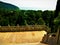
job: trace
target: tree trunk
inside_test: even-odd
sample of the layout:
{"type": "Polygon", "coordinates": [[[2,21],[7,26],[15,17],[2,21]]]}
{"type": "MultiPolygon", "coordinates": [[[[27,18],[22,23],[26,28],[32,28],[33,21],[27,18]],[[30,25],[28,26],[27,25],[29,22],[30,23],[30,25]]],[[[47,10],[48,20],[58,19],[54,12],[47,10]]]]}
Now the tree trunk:
{"type": "Polygon", "coordinates": [[[59,42],[59,38],[60,30],[58,26],[57,37],[57,45],[59,42]]]}

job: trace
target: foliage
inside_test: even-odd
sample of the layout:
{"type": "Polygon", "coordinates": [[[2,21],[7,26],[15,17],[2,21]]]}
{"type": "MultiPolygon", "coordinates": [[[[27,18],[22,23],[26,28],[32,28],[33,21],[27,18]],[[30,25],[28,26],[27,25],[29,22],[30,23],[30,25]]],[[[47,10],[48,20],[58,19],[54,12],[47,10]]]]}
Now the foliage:
{"type": "Polygon", "coordinates": [[[60,22],[60,12],[57,18],[56,17],[54,21],[55,25],[59,26],[60,22]]]}
{"type": "Polygon", "coordinates": [[[37,23],[39,24],[37,25],[44,25],[45,23],[43,19],[41,18],[39,18],[37,23]]]}
{"type": "MultiPolygon", "coordinates": [[[[54,18],[55,14],[54,16],[55,11],[45,10],[46,11],[36,10],[38,11],[34,10],[21,10],[17,7],[10,4],[1,2],[0,5],[1,3],[0,8],[0,24],[1,26],[5,26],[12,25],[10,26],[23,25],[37,25],[35,24],[40,25],[46,25],[51,28],[52,28],[53,23],[52,25],[53,22],[55,27],[56,25],[58,27],[60,23],[60,13],[59,15],[56,19],[55,17],[55,21],[54,18]],[[53,21],[54,19],[54,23],[53,21]],[[4,6],[4,7],[3,8],[3,6],[4,6]]],[[[56,26],[55,29],[57,29],[56,26]]]]}
{"type": "Polygon", "coordinates": [[[0,10],[0,25],[5,26],[10,25],[14,26],[12,25],[18,25],[16,24],[23,25],[27,25],[25,24],[31,25],[35,25],[36,24],[41,25],[45,25],[43,24],[48,25],[49,25],[51,17],[52,14],[53,16],[53,11],[45,11],[37,10],[39,11],[31,10],[8,10],[3,8],[1,9],[0,10]]]}

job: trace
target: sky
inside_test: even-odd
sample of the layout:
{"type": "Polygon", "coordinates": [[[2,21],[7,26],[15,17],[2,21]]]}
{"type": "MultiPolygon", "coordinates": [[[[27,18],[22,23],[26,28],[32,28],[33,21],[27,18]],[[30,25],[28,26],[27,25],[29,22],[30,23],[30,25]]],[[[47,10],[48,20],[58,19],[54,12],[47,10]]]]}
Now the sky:
{"type": "Polygon", "coordinates": [[[1,1],[9,3],[17,6],[21,9],[28,10],[43,10],[41,11],[48,10],[55,10],[56,6],[57,0],[0,0],[1,1]]]}

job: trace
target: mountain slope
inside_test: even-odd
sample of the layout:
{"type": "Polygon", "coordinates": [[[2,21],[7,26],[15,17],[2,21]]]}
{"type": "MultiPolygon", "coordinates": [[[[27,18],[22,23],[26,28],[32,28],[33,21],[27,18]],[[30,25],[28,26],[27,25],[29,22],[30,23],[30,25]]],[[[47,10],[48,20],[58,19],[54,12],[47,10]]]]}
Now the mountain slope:
{"type": "Polygon", "coordinates": [[[14,10],[19,9],[17,6],[7,3],[0,1],[0,10],[1,8],[5,9],[14,10]]]}

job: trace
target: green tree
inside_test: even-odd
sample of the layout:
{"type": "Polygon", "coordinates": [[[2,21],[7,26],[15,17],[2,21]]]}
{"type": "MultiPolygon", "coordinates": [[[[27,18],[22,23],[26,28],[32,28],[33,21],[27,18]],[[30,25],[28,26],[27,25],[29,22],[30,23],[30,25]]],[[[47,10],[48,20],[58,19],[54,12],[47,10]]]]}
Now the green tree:
{"type": "Polygon", "coordinates": [[[41,18],[39,18],[37,23],[39,24],[37,25],[45,25],[45,23],[43,19],[41,18]]]}
{"type": "Polygon", "coordinates": [[[50,27],[51,27],[51,23],[54,15],[54,12],[53,11],[49,11],[47,10],[42,13],[42,17],[45,22],[45,26],[46,25],[50,27]]]}

